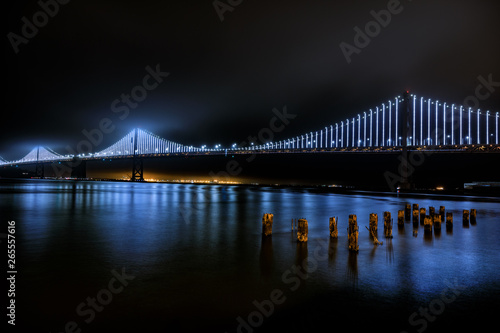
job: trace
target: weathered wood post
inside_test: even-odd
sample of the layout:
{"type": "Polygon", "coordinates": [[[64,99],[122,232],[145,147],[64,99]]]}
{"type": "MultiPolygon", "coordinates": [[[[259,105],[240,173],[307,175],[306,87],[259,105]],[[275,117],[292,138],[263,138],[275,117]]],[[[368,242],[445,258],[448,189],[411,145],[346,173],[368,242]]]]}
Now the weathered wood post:
{"type": "Polygon", "coordinates": [[[307,220],[302,218],[298,220],[297,235],[297,240],[300,242],[307,242],[308,240],[308,222],[307,220]]]}
{"type": "Polygon", "coordinates": [[[420,208],[420,225],[424,225],[424,221],[426,214],[426,209],[424,208],[420,208]]]}
{"type": "Polygon", "coordinates": [[[432,217],[430,215],[426,215],[424,219],[424,231],[428,232],[432,232],[432,217]]]}
{"type": "Polygon", "coordinates": [[[404,225],[404,210],[398,210],[398,225],[404,225]]]}
{"type": "Polygon", "coordinates": [[[338,217],[330,217],[329,220],[330,238],[338,238],[338,227],[337,225],[338,221],[338,217]]]}
{"type": "Polygon", "coordinates": [[[359,230],[358,232],[357,217],[356,215],[349,215],[348,237],[349,246],[349,250],[351,251],[355,251],[355,252],[359,251],[358,240],[359,230]]]}
{"type": "Polygon", "coordinates": [[[369,228],[367,228],[369,232],[371,237],[374,241],[374,245],[379,245],[383,244],[382,242],[378,241],[377,235],[378,227],[378,216],[376,213],[372,213],[370,214],[369,223],[369,228]]]}
{"type": "Polygon", "coordinates": [[[445,214],[445,206],[440,206],[440,213],[439,213],[441,216],[441,221],[444,222],[445,220],[446,215],[445,214]]]}
{"type": "Polygon", "coordinates": [[[369,226],[370,232],[373,232],[373,234],[376,234],[378,230],[378,215],[375,213],[371,213],[369,217],[369,226]]]}
{"type": "Polygon", "coordinates": [[[446,228],[448,229],[452,229],[453,227],[453,213],[451,212],[447,212],[446,215],[446,228]]]}
{"type": "Polygon", "coordinates": [[[432,218],[434,216],[435,212],[435,208],[433,207],[429,207],[429,216],[432,218]]]}
{"type": "Polygon", "coordinates": [[[384,234],[386,238],[393,238],[392,231],[392,224],[391,213],[387,211],[385,212],[384,213],[384,234]]]}
{"type": "Polygon", "coordinates": [[[419,219],[419,205],[417,204],[413,204],[412,211],[413,223],[418,223],[419,219]]]}
{"type": "Polygon", "coordinates": [[[272,234],[273,216],[273,214],[267,214],[267,213],[263,215],[262,222],[262,232],[264,236],[268,236],[272,234]]]}
{"type": "Polygon", "coordinates": [[[405,221],[410,221],[411,219],[411,204],[406,204],[405,209],[405,221]]]}
{"type": "Polygon", "coordinates": [[[477,224],[476,223],[477,210],[475,209],[471,209],[470,212],[470,223],[473,225],[477,224]]]}
{"type": "Polygon", "coordinates": [[[433,220],[433,224],[435,232],[436,231],[441,230],[441,224],[442,220],[441,219],[441,215],[434,215],[433,220]]]}
{"type": "Polygon", "coordinates": [[[463,210],[463,224],[464,226],[468,226],[469,224],[469,210],[463,210]]]}

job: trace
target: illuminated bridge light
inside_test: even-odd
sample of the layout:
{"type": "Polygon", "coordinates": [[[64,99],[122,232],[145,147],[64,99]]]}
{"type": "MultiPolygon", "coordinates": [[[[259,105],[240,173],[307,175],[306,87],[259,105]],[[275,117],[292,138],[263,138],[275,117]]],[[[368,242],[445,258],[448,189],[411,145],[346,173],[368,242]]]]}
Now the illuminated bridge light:
{"type": "MultiPolygon", "coordinates": [[[[277,141],[259,144],[249,143],[247,147],[238,147],[234,142],[228,150],[217,144],[210,148],[206,145],[199,147],[185,145],[164,139],[157,135],[142,129],[135,129],[110,146],[100,151],[93,153],[77,154],[77,158],[92,159],[101,159],[105,157],[115,157],[135,155],[146,156],[160,154],[211,152],[218,153],[226,151],[281,149],[343,148],[401,146],[404,139],[406,144],[415,145],[447,145],[480,143],[493,144],[499,144],[499,112],[492,114],[489,110],[481,114],[481,110],[475,110],[470,107],[466,108],[462,105],[443,103],[412,94],[409,107],[413,109],[408,124],[400,124],[400,112],[407,112],[400,108],[400,103],[404,103],[402,97],[398,96],[373,108],[333,124],[325,126],[320,129],[289,138],[282,138],[277,141]],[[408,126],[408,136],[402,139],[401,125],[408,126]],[[448,109],[451,110],[451,125],[448,125],[448,109]],[[484,126],[480,121],[485,118],[484,126]],[[425,103],[427,103],[427,112],[425,112],[425,103]],[[476,118],[472,118],[475,111],[476,118]],[[420,101],[417,106],[417,97],[420,101]],[[433,104],[435,109],[430,110],[433,104]],[[480,135],[484,129],[483,137],[480,135]],[[475,127],[472,121],[476,121],[475,127]],[[431,130],[435,131],[434,136],[431,130]],[[494,125],[490,124],[493,120],[494,125]]],[[[45,147],[35,147],[21,159],[10,162],[0,158],[0,165],[26,163],[36,163],[40,161],[61,161],[73,159],[75,155],[61,155],[45,147]]]]}
{"type": "Polygon", "coordinates": [[[496,144],[499,144],[499,133],[498,129],[499,125],[499,112],[496,112],[496,118],[495,116],[496,120],[496,144]]]}
{"type": "Polygon", "coordinates": [[[470,144],[472,143],[471,134],[471,115],[472,111],[470,107],[469,106],[468,115],[468,134],[467,138],[468,140],[468,144],[470,144]]]}
{"type": "Polygon", "coordinates": [[[487,111],[486,114],[486,144],[489,144],[489,135],[490,137],[489,132],[489,112],[491,111],[487,111]]]}
{"type": "Polygon", "coordinates": [[[480,111],[478,108],[477,113],[477,144],[480,144],[480,111]]]}

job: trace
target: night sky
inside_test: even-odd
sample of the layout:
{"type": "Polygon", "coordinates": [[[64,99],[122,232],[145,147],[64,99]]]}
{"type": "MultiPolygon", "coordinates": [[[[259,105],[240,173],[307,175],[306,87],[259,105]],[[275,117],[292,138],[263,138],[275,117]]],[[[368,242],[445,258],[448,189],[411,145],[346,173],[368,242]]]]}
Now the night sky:
{"type": "MultiPolygon", "coordinates": [[[[500,4],[498,0],[457,1],[413,0],[401,1],[398,14],[392,14],[390,22],[347,62],[339,45],[343,42],[354,45],[355,26],[364,31],[366,23],[375,20],[369,11],[387,10],[389,1],[290,1],[231,0],[231,11],[224,11],[222,21],[212,1],[114,1],[74,0],[59,6],[58,12],[40,25],[35,35],[18,44],[16,53],[9,37],[10,32],[22,37],[23,16],[32,21],[41,8],[36,0],[10,1],[7,5],[7,29],[4,40],[7,78],[6,105],[3,109],[0,136],[0,156],[9,160],[21,158],[35,145],[44,145],[66,155],[65,145],[74,146],[85,137],[81,131],[96,129],[103,118],[111,119],[116,129],[104,136],[96,151],[112,144],[135,127],[147,129],[167,139],[196,146],[221,144],[227,146],[257,134],[261,128],[269,126],[273,108],[282,109],[286,104],[288,112],[298,116],[275,139],[285,138],[321,128],[366,110],[400,94],[407,89],[419,95],[461,105],[467,96],[475,95],[479,75],[500,83],[500,4]],[[152,79],[147,83],[155,88],[127,114],[113,111],[112,103],[142,84],[148,67],[170,73],[158,84],[152,79]]],[[[480,102],[481,109],[500,110],[500,86],[489,97],[480,102]]]]}

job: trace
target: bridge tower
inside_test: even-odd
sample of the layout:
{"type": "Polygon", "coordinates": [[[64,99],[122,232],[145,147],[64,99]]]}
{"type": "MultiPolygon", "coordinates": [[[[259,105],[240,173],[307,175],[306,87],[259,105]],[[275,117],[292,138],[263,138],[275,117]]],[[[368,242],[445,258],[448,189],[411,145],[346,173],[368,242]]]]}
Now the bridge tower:
{"type": "Polygon", "coordinates": [[[402,189],[410,189],[409,177],[408,173],[408,151],[407,147],[410,139],[409,136],[411,124],[410,107],[410,96],[409,91],[405,91],[403,95],[403,104],[401,109],[400,107],[401,116],[400,131],[402,140],[401,145],[402,143],[401,166],[400,170],[401,174],[401,180],[399,186],[402,189]]]}
{"type": "Polygon", "coordinates": [[[137,127],[134,131],[133,154],[133,161],[132,174],[131,181],[144,181],[143,174],[143,160],[141,156],[139,156],[138,151],[138,130],[137,127]]]}
{"type": "Polygon", "coordinates": [[[44,166],[42,162],[41,163],[39,159],[40,151],[40,147],[37,147],[37,156],[36,161],[35,176],[42,179],[44,178],[44,166]]]}

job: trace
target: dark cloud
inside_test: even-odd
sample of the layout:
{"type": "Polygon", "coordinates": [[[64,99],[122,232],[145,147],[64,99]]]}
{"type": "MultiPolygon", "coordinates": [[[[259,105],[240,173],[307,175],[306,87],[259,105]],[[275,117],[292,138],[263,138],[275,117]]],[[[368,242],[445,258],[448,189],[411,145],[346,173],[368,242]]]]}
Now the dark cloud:
{"type": "MultiPolygon", "coordinates": [[[[146,128],[166,138],[194,145],[239,142],[268,124],[272,108],[285,106],[299,117],[282,135],[294,135],[328,125],[388,99],[407,89],[426,96],[459,103],[474,92],[478,76],[491,74],[500,82],[500,49],[498,41],[500,4],[496,1],[402,1],[403,10],[358,54],[353,54],[351,64],[347,63],[339,46],[341,42],[353,43],[355,25],[363,28],[373,18],[369,11],[386,9],[388,1],[244,1],[231,12],[226,12],[224,22],[220,21],[211,1],[72,1],[59,7],[59,11],[16,55],[6,37],[7,93],[0,134],[0,156],[19,158],[17,150],[38,144],[46,144],[60,150],[83,139],[82,130],[96,128],[103,117],[112,119],[116,129],[104,138],[102,146],[111,144],[135,126],[146,128]],[[121,121],[111,109],[112,102],[141,83],[146,73],[145,67],[157,65],[172,74],[121,121]]],[[[21,33],[23,15],[30,18],[40,9],[36,1],[16,1],[7,12],[7,32],[21,33]]],[[[488,100],[482,102],[482,107],[498,110],[500,103],[500,91],[496,91],[488,100]]]]}

